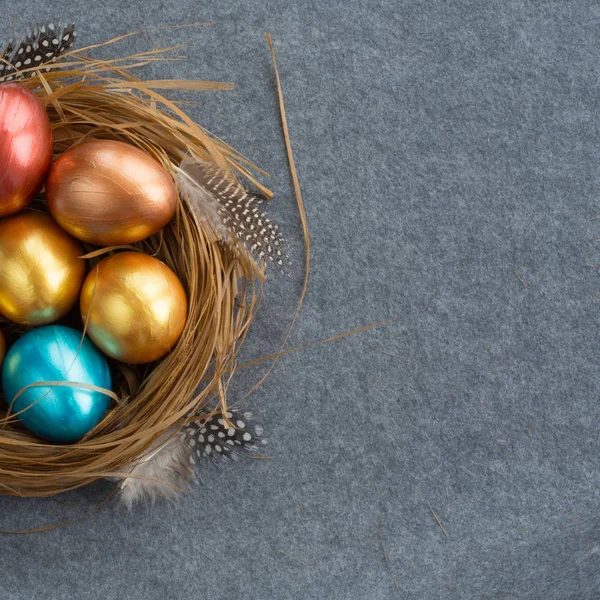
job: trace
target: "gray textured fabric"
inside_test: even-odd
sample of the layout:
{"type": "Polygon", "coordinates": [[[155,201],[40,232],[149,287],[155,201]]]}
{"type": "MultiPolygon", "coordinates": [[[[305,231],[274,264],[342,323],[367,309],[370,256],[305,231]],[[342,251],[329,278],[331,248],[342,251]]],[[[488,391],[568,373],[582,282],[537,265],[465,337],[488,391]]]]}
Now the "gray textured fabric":
{"type": "MultiPolygon", "coordinates": [[[[129,515],[116,502],[68,528],[39,535],[0,538],[1,599],[247,599],[264,600],[427,598],[599,599],[599,511],[600,491],[598,320],[600,281],[598,277],[600,221],[591,220],[600,207],[600,127],[598,122],[600,66],[600,10],[596,1],[340,1],[103,1],[74,3],[29,1],[2,3],[5,32],[14,16],[17,30],[55,15],[79,23],[79,43],[92,43],[142,27],[201,21],[217,22],[203,29],[159,30],[121,45],[124,50],[189,41],[187,62],[161,63],[146,70],[149,77],[195,77],[236,82],[236,91],[193,95],[192,116],[273,173],[270,184],[279,193],[270,210],[293,242],[294,273],[268,283],[264,305],[243,354],[252,359],[275,351],[288,326],[302,283],[302,241],[280,132],[272,69],[263,31],[273,34],[280,66],[294,148],[305,195],[314,251],[309,292],[289,347],[295,347],[383,319],[399,319],[369,332],[284,357],[261,389],[245,405],[259,417],[270,439],[269,460],[245,460],[221,469],[206,464],[198,487],[175,507],[139,508],[129,515]],[[448,534],[436,524],[430,505],[448,534]]],[[[102,483],[51,500],[0,499],[0,527],[15,529],[59,522],[93,506],[111,487],[102,483]]],[[[231,398],[240,398],[265,371],[257,368],[238,373],[231,398]]]]}

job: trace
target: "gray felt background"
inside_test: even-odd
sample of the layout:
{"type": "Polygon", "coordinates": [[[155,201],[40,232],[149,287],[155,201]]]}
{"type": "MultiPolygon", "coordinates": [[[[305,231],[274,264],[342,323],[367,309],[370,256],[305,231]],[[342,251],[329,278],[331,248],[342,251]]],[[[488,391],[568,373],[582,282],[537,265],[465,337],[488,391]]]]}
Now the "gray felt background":
{"type": "MultiPolygon", "coordinates": [[[[263,309],[253,328],[244,355],[249,360],[275,351],[289,324],[302,281],[302,241],[279,125],[272,68],[263,32],[273,34],[286,97],[291,134],[306,202],[314,251],[309,292],[289,347],[296,347],[383,319],[399,320],[355,336],[284,357],[266,383],[246,404],[262,422],[270,440],[265,461],[246,459],[221,469],[205,464],[200,485],[177,505],[140,508],[129,514],[114,501],[93,516],[66,529],[33,536],[0,538],[0,599],[250,600],[499,598],[559,600],[600,598],[599,481],[600,477],[598,336],[600,221],[591,220],[600,210],[600,5],[594,0],[551,1],[338,0],[334,2],[83,0],[79,3],[1,0],[4,34],[15,17],[17,31],[54,15],[78,23],[80,44],[95,42],[142,27],[200,21],[217,23],[204,29],[156,30],[122,45],[123,51],[189,41],[188,62],[156,65],[145,74],[151,77],[191,77],[235,81],[236,91],[190,95],[192,116],[270,171],[277,197],[270,209],[293,243],[295,271],[269,283],[263,309]],[[435,521],[429,504],[444,525],[446,537],[435,521]]],[[[0,528],[26,528],[59,522],[93,506],[111,487],[101,482],[81,491],[44,501],[0,499],[0,528]]],[[[240,398],[265,371],[257,368],[238,373],[231,399],[240,398]]]]}

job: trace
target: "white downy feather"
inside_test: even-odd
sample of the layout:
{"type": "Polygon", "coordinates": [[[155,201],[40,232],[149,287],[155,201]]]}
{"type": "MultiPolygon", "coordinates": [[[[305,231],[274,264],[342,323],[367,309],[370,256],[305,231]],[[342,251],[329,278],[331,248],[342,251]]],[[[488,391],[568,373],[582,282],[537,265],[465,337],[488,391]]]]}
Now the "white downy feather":
{"type": "Polygon", "coordinates": [[[126,474],[122,480],[120,495],[121,500],[129,509],[134,504],[140,502],[153,502],[158,499],[174,500],[180,493],[188,488],[191,481],[195,480],[195,474],[190,461],[190,449],[181,433],[177,432],[175,428],[170,428],[152,445],[144,455],[122,471],[126,474]]]}

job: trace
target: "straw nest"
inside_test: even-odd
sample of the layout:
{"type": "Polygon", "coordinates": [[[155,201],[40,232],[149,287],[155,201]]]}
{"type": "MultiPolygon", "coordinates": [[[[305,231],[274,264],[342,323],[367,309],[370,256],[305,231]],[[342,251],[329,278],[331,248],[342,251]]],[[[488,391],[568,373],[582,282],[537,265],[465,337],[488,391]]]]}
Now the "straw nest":
{"type": "MultiPolygon", "coordinates": [[[[128,475],[123,469],[138,457],[172,425],[180,425],[207,405],[223,411],[226,407],[226,390],[235,366],[236,357],[259,303],[263,276],[262,269],[250,260],[236,257],[206,231],[188,206],[180,200],[176,216],[162,232],[133,246],[160,259],[175,271],[185,287],[189,301],[188,319],[178,345],[160,363],[135,367],[112,363],[118,399],[102,422],[81,441],[68,445],[49,444],[28,434],[6,410],[0,416],[0,494],[31,497],[50,496],[88,484],[101,477],[128,475]]],[[[95,46],[69,53],[63,61],[44,74],[31,69],[32,76],[21,83],[36,93],[46,107],[53,127],[55,157],[73,145],[89,137],[120,140],[138,147],[153,156],[171,171],[186,153],[212,157],[220,166],[248,179],[268,197],[272,194],[251,176],[252,165],[230,147],[193,122],[177,103],[170,101],[157,91],[163,89],[192,90],[223,90],[232,87],[224,83],[178,80],[143,81],[132,74],[131,69],[165,57],[170,49],[154,50],[118,59],[104,60],[88,58],[89,51],[95,46]]],[[[105,255],[120,248],[88,248],[87,259],[89,269],[105,255]]],[[[6,323],[1,326],[10,339],[23,331],[6,323]]],[[[76,310],[67,320],[67,324],[83,328],[76,310]]],[[[42,193],[38,206],[45,210],[42,193]]]]}

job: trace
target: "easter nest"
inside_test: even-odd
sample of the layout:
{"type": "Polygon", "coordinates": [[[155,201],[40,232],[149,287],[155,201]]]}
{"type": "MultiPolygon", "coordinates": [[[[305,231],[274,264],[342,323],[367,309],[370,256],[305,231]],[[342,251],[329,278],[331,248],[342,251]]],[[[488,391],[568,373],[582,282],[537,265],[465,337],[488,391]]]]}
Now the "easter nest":
{"type": "MultiPolygon", "coordinates": [[[[116,399],[104,419],[78,443],[52,444],[30,435],[5,407],[0,415],[0,494],[42,498],[71,490],[105,477],[127,477],[127,468],[172,427],[180,428],[203,411],[221,412],[226,420],[228,385],[236,367],[236,358],[259,305],[264,277],[263,264],[224,245],[206,228],[192,207],[180,197],[174,218],[160,233],[127,247],[157,257],[175,272],[185,288],[189,305],[187,321],[177,344],[162,361],[140,366],[112,362],[116,399]]],[[[45,106],[52,125],[55,158],[74,145],[91,138],[118,140],[136,146],[155,158],[174,176],[174,169],[186,155],[192,154],[212,160],[221,168],[245,180],[267,198],[273,195],[252,175],[256,168],[236,151],[195,123],[178,104],[156,90],[223,90],[232,87],[226,83],[179,80],[140,80],[130,69],[162,58],[166,50],[153,50],[117,59],[92,59],[88,55],[90,48],[68,53],[64,61],[43,72],[34,69],[21,84],[33,91],[45,106]]],[[[123,247],[100,248],[87,246],[88,271],[103,258],[123,247]]],[[[85,330],[77,309],[65,319],[66,324],[85,330]]],[[[9,340],[24,332],[16,325],[2,324],[9,340]]],[[[36,201],[37,209],[46,210],[43,192],[36,201]]]]}

